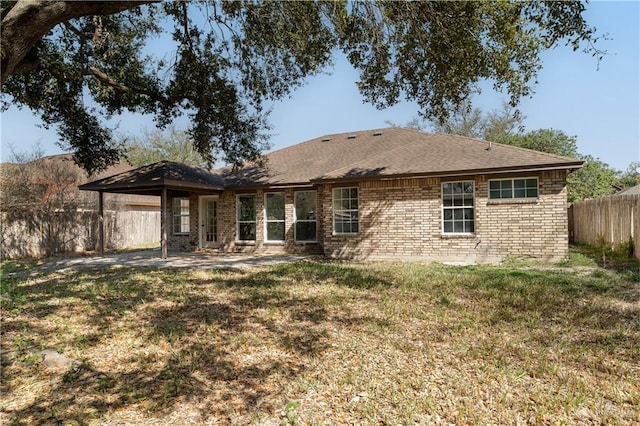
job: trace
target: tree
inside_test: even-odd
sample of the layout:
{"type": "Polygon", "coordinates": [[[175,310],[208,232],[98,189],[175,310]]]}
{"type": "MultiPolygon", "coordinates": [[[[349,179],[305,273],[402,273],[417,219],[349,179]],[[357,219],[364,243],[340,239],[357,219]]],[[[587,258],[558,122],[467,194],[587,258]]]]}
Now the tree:
{"type": "Polygon", "coordinates": [[[620,174],[620,179],[619,177],[618,184],[625,188],[632,187],[640,184],[640,161],[636,161],[630,163],[626,170],[620,174]]]}
{"type": "Polygon", "coordinates": [[[307,78],[327,68],[336,52],[341,50],[361,75],[357,85],[365,100],[382,109],[403,98],[417,102],[424,117],[443,119],[477,90],[479,80],[487,79],[508,93],[513,107],[521,97],[531,95],[531,86],[540,67],[540,52],[564,42],[576,49],[582,47],[597,56],[595,29],[588,26],[583,16],[585,8],[582,2],[476,2],[313,1],[303,2],[242,1],[156,2],[113,2],[20,0],[0,2],[3,34],[0,43],[0,69],[4,107],[10,104],[24,106],[39,114],[45,126],[55,125],[65,148],[75,151],[76,160],[91,173],[117,161],[121,148],[111,143],[111,131],[103,126],[103,118],[126,111],[153,114],[159,127],[165,127],[178,116],[188,115],[191,125],[187,131],[197,151],[210,163],[217,159],[236,164],[259,156],[268,138],[265,101],[284,98],[307,78]],[[167,54],[156,54],[150,46],[159,37],[167,54]]]}
{"type": "Polygon", "coordinates": [[[493,139],[496,142],[539,151],[562,156],[578,158],[577,140],[575,136],[569,136],[562,131],[551,129],[541,129],[519,134],[506,133],[493,139]]]}
{"type": "Polygon", "coordinates": [[[33,238],[41,253],[47,256],[74,249],[82,231],[78,224],[83,223],[82,207],[91,203],[90,194],[80,192],[77,187],[78,183],[86,181],[86,174],[69,157],[43,157],[41,149],[37,148],[31,153],[12,153],[12,163],[3,163],[0,172],[1,189],[0,194],[0,203],[2,210],[1,232],[3,255],[8,251],[22,255],[32,255],[29,241],[33,238]]]}
{"type": "Polygon", "coordinates": [[[192,141],[186,133],[177,130],[174,126],[170,126],[167,132],[163,132],[159,130],[149,131],[145,131],[141,137],[132,136],[121,142],[124,148],[123,160],[132,166],[137,167],[163,160],[168,160],[201,167],[205,166],[206,162],[203,158],[194,148],[192,141]]]}
{"type": "Polygon", "coordinates": [[[508,135],[513,135],[522,129],[524,117],[512,106],[508,103],[504,102],[501,109],[485,113],[480,109],[476,107],[472,107],[470,100],[465,100],[462,104],[455,109],[447,118],[434,121],[431,124],[436,132],[446,133],[499,142],[500,139],[508,135]]]}
{"type": "Polygon", "coordinates": [[[569,202],[575,202],[611,194],[613,190],[613,186],[616,182],[617,178],[617,172],[607,164],[589,155],[579,155],[578,158],[584,161],[582,168],[569,174],[567,181],[567,189],[568,193],[567,198],[569,202]]]}

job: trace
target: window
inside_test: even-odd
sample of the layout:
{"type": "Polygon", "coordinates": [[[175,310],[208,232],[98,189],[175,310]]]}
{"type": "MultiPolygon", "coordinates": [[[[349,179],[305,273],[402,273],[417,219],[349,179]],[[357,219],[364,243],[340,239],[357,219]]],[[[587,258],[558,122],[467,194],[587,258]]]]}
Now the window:
{"type": "Polygon", "coordinates": [[[316,191],[300,191],[294,193],[294,201],[295,207],[294,211],[295,231],[295,240],[299,242],[317,242],[317,195],[316,191]]]}
{"type": "Polygon", "coordinates": [[[357,186],[352,188],[333,188],[333,214],[334,234],[355,234],[359,232],[358,209],[358,190],[357,186]]]}
{"type": "Polygon", "coordinates": [[[489,199],[502,199],[525,198],[538,198],[538,178],[523,178],[521,179],[513,179],[491,180],[489,182],[489,199]]]}
{"type": "Polygon", "coordinates": [[[442,189],[443,215],[443,233],[474,233],[474,181],[463,181],[461,182],[442,182],[442,189]]]}
{"type": "Polygon", "coordinates": [[[189,202],[189,198],[173,198],[173,230],[174,234],[188,234],[190,231],[190,223],[189,202]]]}
{"type": "Polygon", "coordinates": [[[285,241],[285,195],[282,191],[278,193],[265,193],[265,234],[266,236],[265,241],[285,241]]]}
{"type": "Polygon", "coordinates": [[[256,237],[256,195],[237,195],[237,235],[239,241],[255,241],[256,237]]]}

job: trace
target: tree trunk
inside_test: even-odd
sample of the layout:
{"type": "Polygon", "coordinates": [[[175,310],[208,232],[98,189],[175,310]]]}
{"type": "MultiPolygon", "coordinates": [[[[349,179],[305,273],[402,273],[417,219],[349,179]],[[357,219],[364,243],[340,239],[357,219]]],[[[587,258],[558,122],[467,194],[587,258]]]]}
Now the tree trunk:
{"type": "Polygon", "coordinates": [[[25,57],[41,38],[57,25],[71,19],[86,16],[115,14],[153,1],[111,1],[105,2],[77,1],[18,0],[2,20],[2,37],[0,41],[0,84],[1,86],[10,75],[23,71],[32,70],[37,67],[37,61],[25,61],[25,57]]]}

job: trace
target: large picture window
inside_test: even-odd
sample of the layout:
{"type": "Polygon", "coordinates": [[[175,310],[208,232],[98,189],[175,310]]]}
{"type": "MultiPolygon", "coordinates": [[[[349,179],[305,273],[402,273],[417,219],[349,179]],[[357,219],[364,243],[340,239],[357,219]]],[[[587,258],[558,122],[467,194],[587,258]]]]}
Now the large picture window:
{"type": "Polygon", "coordinates": [[[237,237],[239,241],[256,241],[256,195],[237,195],[237,237]]]}
{"type": "Polygon", "coordinates": [[[189,198],[173,198],[172,204],[173,208],[173,234],[188,234],[190,231],[190,227],[189,198]]]}
{"type": "Polygon", "coordinates": [[[532,178],[511,179],[489,180],[489,199],[507,199],[530,198],[538,198],[538,178],[532,178]]]}
{"type": "Polygon", "coordinates": [[[282,191],[277,193],[265,193],[265,233],[266,237],[265,241],[276,241],[280,242],[285,240],[285,195],[282,191]]]}
{"type": "Polygon", "coordinates": [[[359,231],[359,224],[358,187],[353,187],[349,188],[333,188],[333,221],[335,234],[357,234],[359,231]]]}
{"type": "Polygon", "coordinates": [[[461,181],[459,182],[442,182],[442,189],[443,217],[443,233],[453,233],[464,234],[473,233],[475,228],[474,219],[474,181],[461,181]]]}
{"type": "Polygon", "coordinates": [[[295,207],[294,211],[295,229],[295,240],[299,242],[317,242],[317,191],[300,191],[294,193],[294,203],[295,207]]]}

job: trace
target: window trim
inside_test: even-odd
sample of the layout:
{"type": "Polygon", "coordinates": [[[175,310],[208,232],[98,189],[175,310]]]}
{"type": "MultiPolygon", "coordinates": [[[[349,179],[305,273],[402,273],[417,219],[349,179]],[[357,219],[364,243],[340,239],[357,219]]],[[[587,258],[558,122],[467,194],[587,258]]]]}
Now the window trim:
{"type": "Polygon", "coordinates": [[[462,236],[472,236],[476,234],[476,187],[476,183],[474,179],[461,180],[447,181],[441,180],[440,184],[441,194],[440,192],[441,216],[441,234],[443,237],[462,236]],[[463,206],[444,206],[444,195],[443,186],[446,182],[450,184],[461,183],[464,185],[465,182],[471,182],[473,185],[473,202],[471,207],[462,205],[463,206]],[[449,232],[445,231],[444,226],[445,222],[444,213],[445,209],[449,210],[462,209],[466,208],[471,208],[473,212],[473,232],[454,232],[456,231],[449,232]]]}
{"type": "Polygon", "coordinates": [[[539,198],[540,190],[540,180],[538,176],[527,176],[525,177],[501,178],[488,179],[487,186],[487,200],[492,203],[507,202],[515,202],[527,200],[528,201],[534,201],[539,198]],[[498,181],[498,182],[505,181],[511,181],[511,197],[507,198],[491,198],[491,182],[495,182],[498,181]],[[526,196],[526,180],[531,179],[536,179],[536,197],[530,197],[526,196]],[[525,197],[515,197],[515,188],[514,181],[517,180],[525,180],[525,197]]]}
{"type": "Polygon", "coordinates": [[[172,197],[172,227],[173,235],[190,235],[191,228],[191,224],[190,222],[191,218],[190,209],[191,205],[189,197],[172,197]],[[182,222],[184,217],[188,218],[187,219],[188,230],[184,231],[182,230],[183,226],[182,222]],[[182,211],[183,206],[180,204],[183,200],[187,202],[187,212],[185,215],[182,211]],[[176,219],[180,218],[180,231],[177,232],[176,219]],[[176,206],[180,206],[180,212],[176,214],[176,206]]]}
{"type": "Polygon", "coordinates": [[[360,232],[360,218],[359,214],[360,210],[360,192],[358,186],[353,186],[343,187],[341,186],[332,188],[332,211],[333,235],[340,236],[349,236],[358,235],[360,232]],[[335,194],[336,190],[344,190],[346,189],[350,190],[355,188],[357,191],[357,209],[340,209],[339,211],[347,212],[351,212],[355,211],[357,213],[357,217],[358,231],[354,232],[336,232],[336,210],[334,206],[335,198],[335,194]]]}
{"type": "Polygon", "coordinates": [[[270,192],[265,192],[263,196],[263,213],[264,221],[263,226],[264,234],[264,243],[281,243],[285,242],[286,238],[286,193],[282,191],[272,191],[270,192]],[[279,194],[282,195],[283,205],[283,210],[284,216],[282,220],[278,219],[276,220],[268,219],[267,212],[267,195],[279,194]],[[274,240],[268,239],[268,233],[267,229],[268,223],[282,223],[284,228],[283,237],[282,239],[274,240]]]}
{"type": "Polygon", "coordinates": [[[255,244],[257,237],[257,194],[253,193],[246,193],[242,194],[236,194],[236,243],[245,244],[255,244]],[[243,221],[239,220],[240,206],[240,197],[254,197],[254,221],[243,221]],[[254,223],[256,227],[256,230],[254,239],[245,239],[247,240],[240,239],[240,225],[243,223],[254,223]]]}
{"type": "Polygon", "coordinates": [[[294,241],[301,244],[308,243],[318,243],[318,199],[317,190],[303,190],[301,191],[294,191],[293,213],[294,231],[294,241]],[[297,217],[297,193],[315,193],[315,220],[301,219],[300,221],[297,217]],[[316,225],[315,236],[313,240],[298,240],[297,231],[297,222],[306,223],[315,223],[316,225]]]}

